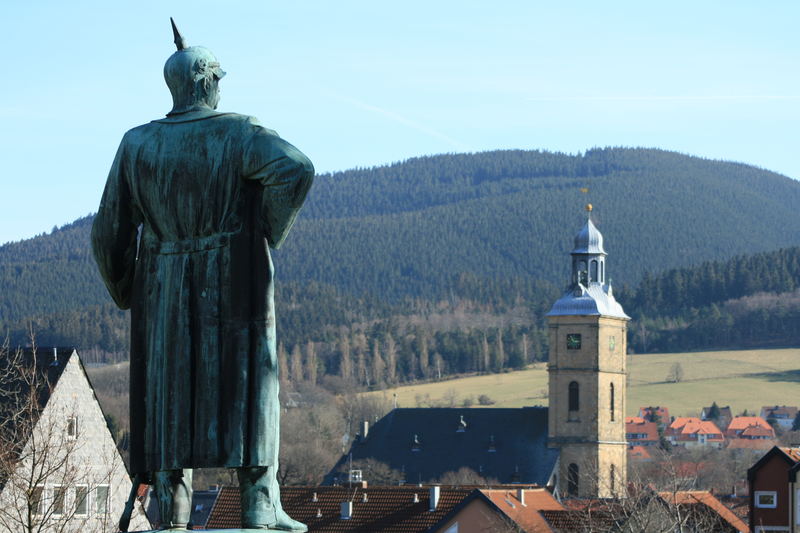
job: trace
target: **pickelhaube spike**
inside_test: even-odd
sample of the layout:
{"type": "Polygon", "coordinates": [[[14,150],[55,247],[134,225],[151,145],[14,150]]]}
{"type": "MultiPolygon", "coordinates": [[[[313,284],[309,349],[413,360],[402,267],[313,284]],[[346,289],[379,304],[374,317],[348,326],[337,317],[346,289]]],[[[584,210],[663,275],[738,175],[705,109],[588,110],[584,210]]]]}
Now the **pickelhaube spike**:
{"type": "Polygon", "coordinates": [[[170,19],[174,36],[174,42],[176,46],[178,51],[184,50],[187,46],[186,45],[186,41],[180,33],[175,24],[175,23],[171,16],[170,19]]]}

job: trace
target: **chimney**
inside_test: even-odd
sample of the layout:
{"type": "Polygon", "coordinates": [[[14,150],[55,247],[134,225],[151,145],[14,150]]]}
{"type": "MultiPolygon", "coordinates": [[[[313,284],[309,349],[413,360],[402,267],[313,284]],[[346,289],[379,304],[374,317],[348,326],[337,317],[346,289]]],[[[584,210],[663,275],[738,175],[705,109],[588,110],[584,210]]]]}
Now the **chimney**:
{"type": "Polygon", "coordinates": [[[364,441],[366,440],[368,435],[369,429],[369,422],[365,419],[363,422],[362,420],[361,436],[361,440],[364,441]]]}
{"type": "Polygon", "coordinates": [[[344,520],[348,520],[352,518],[352,509],[353,505],[351,501],[346,501],[341,503],[340,519],[344,520]]]}
{"type": "Polygon", "coordinates": [[[518,488],[517,491],[517,498],[519,501],[521,505],[526,506],[525,499],[525,490],[522,488],[518,488]]]}
{"type": "Polygon", "coordinates": [[[429,511],[432,512],[436,510],[439,502],[440,496],[440,486],[432,486],[429,490],[429,511]]]}

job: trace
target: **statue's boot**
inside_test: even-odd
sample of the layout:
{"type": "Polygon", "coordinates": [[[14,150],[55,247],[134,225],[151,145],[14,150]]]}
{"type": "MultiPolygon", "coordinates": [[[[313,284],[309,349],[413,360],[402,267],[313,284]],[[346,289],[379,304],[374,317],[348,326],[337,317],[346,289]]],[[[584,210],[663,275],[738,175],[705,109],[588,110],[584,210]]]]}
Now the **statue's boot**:
{"type": "Polygon", "coordinates": [[[190,520],[192,495],[192,469],[184,469],[176,470],[156,471],[154,478],[155,490],[159,508],[162,528],[173,530],[185,530],[190,520]]]}
{"type": "Polygon", "coordinates": [[[237,469],[241,498],[241,519],[243,528],[297,532],[306,532],[308,529],[306,525],[291,519],[281,506],[279,485],[276,478],[275,468],[271,467],[246,467],[237,469]]]}

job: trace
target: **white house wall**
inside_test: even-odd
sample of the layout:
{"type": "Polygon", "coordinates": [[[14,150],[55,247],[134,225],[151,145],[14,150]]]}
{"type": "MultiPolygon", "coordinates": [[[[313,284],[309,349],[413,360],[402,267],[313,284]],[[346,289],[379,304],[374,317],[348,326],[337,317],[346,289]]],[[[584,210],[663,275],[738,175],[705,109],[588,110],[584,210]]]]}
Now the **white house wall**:
{"type": "MultiPolygon", "coordinates": [[[[36,451],[38,465],[49,461],[42,456],[43,450],[55,449],[59,452],[51,455],[50,463],[67,461],[47,478],[45,486],[45,505],[51,505],[54,485],[67,486],[64,505],[65,511],[61,518],[50,516],[44,519],[47,525],[38,532],[45,533],[99,533],[115,531],[131,487],[131,483],[97,400],[74,351],[67,363],[35,428],[33,438],[28,441],[19,470],[20,475],[29,472],[34,461],[30,453],[36,451]],[[76,502],[75,486],[86,486],[89,495],[87,516],[74,515],[76,502]],[[96,496],[98,486],[109,486],[109,500],[106,513],[99,513],[96,496]],[[66,435],[69,417],[77,417],[77,436],[73,438],[66,435]]],[[[10,479],[0,494],[0,503],[6,511],[0,518],[0,533],[19,533],[23,528],[9,520],[8,511],[12,512],[21,505],[24,512],[26,499],[23,492],[25,483],[10,479]]],[[[149,524],[140,509],[134,511],[130,531],[149,530],[149,524]]]]}

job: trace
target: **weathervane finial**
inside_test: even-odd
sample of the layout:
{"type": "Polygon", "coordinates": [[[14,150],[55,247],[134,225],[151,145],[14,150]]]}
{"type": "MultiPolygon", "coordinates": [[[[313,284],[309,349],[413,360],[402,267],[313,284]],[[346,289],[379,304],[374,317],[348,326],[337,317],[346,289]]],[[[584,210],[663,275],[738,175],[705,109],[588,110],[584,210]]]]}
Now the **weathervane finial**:
{"type": "Polygon", "coordinates": [[[174,36],[174,42],[176,46],[178,51],[184,50],[186,47],[186,41],[180,33],[176,26],[176,24],[171,16],[170,19],[174,36]]]}

